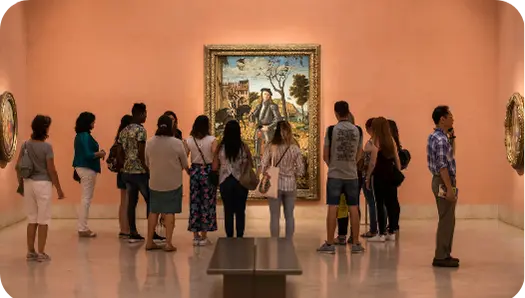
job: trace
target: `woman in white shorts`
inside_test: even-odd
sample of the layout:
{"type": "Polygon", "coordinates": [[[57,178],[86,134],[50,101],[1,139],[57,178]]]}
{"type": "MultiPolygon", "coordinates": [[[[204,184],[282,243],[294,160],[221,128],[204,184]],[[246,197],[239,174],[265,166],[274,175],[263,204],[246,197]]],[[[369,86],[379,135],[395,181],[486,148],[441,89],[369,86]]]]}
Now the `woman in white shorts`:
{"type": "MultiPolygon", "coordinates": [[[[45,247],[47,239],[48,227],[51,217],[51,209],[52,189],[54,185],[57,190],[59,199],[64,199],[64,194],[60,185],[58,175],[55,167],[53,149],[51,145],[46,142],[51,122],[51,118],[47,116],[37,115],[31,123],[32,131],[31,139],[27,141],[23,144],[18,158],[17,165],[19,166],[23,155],[27,153],[33,164],[31,173],[28,177],[23,179],[23,191],[28,221],[27,234],[27,244],[28,252],[26,256],[27,260],[44,261],[50,260],[50,256],[45,253],[45,247]],[[35,250],[35,241],[38,230],[38,243],[37,250],[35,250]]],[[[20,172],[17,172],[20,182],[22,179],[20,172]]]]}

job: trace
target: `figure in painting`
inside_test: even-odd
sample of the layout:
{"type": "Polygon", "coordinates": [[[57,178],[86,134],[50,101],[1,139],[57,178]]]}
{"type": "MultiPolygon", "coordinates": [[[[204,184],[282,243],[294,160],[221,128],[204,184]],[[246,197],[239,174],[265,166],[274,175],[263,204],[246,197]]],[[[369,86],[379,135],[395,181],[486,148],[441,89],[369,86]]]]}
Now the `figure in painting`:
{"type": "Polygon", "coordinates": [[[264,151],[264,147],[273,137],[278,122],[282,120],[278,105],[272,101],[272,91],[268,88],[261,88],[261,98],[262,100],[249,115],[250,121],[257,123],[257,128],[255,131],[254,139],[256,155],[255,156],[255,160],[257,168],[260,166],[261,155],[264,151]]]}

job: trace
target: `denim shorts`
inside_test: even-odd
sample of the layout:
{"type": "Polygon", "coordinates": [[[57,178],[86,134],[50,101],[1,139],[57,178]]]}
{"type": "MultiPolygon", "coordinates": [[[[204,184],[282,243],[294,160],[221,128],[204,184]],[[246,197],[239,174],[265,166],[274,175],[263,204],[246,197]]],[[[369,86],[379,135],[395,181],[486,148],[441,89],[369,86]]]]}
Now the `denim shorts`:
{"type": "Polygon", "coordinates": [[[359,206],[359,184],[358,179],[346,179],[328,178],[327,183],[327,191],[326,195],[327,205],[334,206],[339,206],[340,202],[341,195],[344,194],[346,199],[347,206],[359,206]]]}

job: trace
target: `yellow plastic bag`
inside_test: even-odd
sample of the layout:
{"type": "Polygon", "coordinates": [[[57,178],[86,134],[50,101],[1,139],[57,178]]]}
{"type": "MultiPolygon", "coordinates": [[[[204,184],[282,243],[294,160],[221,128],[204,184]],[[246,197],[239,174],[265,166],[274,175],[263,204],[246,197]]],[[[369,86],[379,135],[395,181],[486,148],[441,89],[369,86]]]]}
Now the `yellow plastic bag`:
{"type": "Polygon", "coordinates": [[[342,194],[340,198],[340,203],[338,207],[338,211],[337,218],[344,218],[348,217],[348,212],[349,212],[348,208],[344,194],[342,194]]]}

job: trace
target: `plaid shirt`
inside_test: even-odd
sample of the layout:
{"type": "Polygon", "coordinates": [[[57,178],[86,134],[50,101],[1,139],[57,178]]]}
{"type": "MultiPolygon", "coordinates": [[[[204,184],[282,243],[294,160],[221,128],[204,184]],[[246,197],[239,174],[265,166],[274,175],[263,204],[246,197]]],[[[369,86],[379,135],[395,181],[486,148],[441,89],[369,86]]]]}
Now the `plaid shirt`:
{"type": "Polygon", "coordinates": [[[427,157],[428,167],[430,171],[433,175],[439,175],[442,168],[447,168],[452,181],[455,181],[456,173],[456,163],[453,152],[452,147],[446,134],[442,129],[436,128],[433,133],[429,136],[428,140],[427,149],[427,157]]]}

